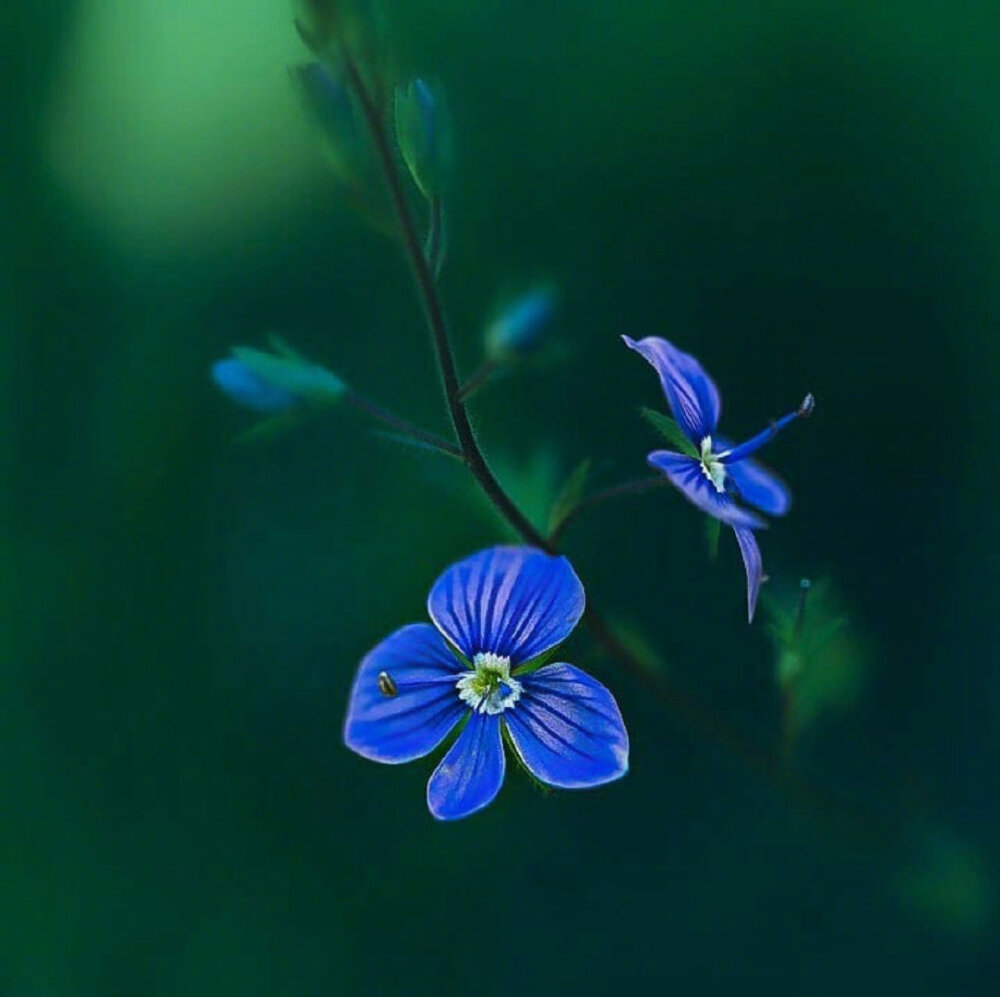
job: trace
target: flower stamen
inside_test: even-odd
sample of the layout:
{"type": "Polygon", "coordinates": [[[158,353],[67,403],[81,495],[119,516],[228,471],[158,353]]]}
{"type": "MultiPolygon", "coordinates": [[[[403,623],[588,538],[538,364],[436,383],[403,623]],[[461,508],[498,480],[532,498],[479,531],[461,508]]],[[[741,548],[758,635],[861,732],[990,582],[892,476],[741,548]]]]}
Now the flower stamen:
{"type": "Polygon", "coordinates": [[[473,657],[474,671],[463,673],[456,685],[460,699],[471,707],[473,711],[489,715],[496,715],[513,706],[521,696],[522,686],[518,680],[510,676],[511,663],[509,658],[489,652],[480,652],[473,657]]]}

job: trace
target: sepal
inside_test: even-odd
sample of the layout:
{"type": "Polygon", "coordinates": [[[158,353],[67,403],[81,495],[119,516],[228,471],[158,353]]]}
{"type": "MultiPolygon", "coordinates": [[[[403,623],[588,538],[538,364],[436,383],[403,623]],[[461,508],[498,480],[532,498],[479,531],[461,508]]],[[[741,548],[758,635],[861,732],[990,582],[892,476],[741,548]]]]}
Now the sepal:
{"type": "Polygon", "coordinates": [[[644,406],[640,410],[642,415],[652,427],[680,452],[688,456],[699,458],[699,452],[676,420],[662,413],[644,406]]]}
{"type": "Polygon", "coordinates": [[[440,196],[445,183],[451,160],[451,137],[448,116],[440,89],[419,77],[396,87],[394,104],[397,141],[402,157],[415,184],[428,201],[440,196]]]}
{"type": "Polygon", "coordinates": [[[552,506],[549,518],[548,529],[549,537],[558,532],[568,517],[572,514],[582,500],[589,477],[592,462],[590,458],[585,458],[576,467],[568,477],[552,506]]]}

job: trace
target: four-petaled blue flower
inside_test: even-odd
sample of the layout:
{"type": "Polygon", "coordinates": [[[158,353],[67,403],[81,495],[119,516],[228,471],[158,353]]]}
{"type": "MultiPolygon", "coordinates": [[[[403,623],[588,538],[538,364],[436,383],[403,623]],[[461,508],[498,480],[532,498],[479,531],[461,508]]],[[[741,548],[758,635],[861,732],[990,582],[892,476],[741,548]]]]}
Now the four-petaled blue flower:
{"type": "Polygon", "coordinates": [[[352,688],[344,730],[345,744],[363,757],[391,764],[418,759],[438,747],[463,720],[464,726],[427,783],[427,803],[432,815],[441,820],[461,819],[487,806],[500,790],[505,772],[504,738],[530,772],[541,782],[560,788],[575,789],[596,786],[620,778],[628,769],[629,739],[616,701],[603,685],[570,664],[558,663],[536,667],[541,657],[567,638],[584,612],[584,588],[567,560],[529,547],[495,547],[477,553],[447,569],[432,586],[427,607],[434,626],[416,623],[399,629],[371,651],[361,663],[352,688]]]}
{"type": "Polygon", "coordinates": [[[696,359],[660,337],[649,337],[639,341],[623,336],[626,345],[642,355],[657,371],[672,414],[694,449],[690,455],[660,449],[649,454],[648,463],[660,470],[698,508],[733,528],[747,573],[748,618],[752,621],[762,577],[762,559],[753,531],[768,524],[746,505],[773,516],[783,516],[791,506],[791,494],[783,482],[772,472],[749,457],[796,418],[810,415],[814,406],[813,395],[807,394],[798,408],[770,424],[767,428],[739,446],[715,433],[721,410],[721,397],[712,379],[696,359]]]}

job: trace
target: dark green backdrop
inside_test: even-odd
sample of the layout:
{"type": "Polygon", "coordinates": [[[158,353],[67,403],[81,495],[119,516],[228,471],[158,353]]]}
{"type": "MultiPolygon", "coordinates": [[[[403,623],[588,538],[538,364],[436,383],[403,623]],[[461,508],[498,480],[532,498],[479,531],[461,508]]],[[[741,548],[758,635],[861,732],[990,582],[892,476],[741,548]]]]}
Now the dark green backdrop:
{"type": "MultiPolygon", "coordinates": [[[[560,284],[563,362],[498,382],[474,406],[483,442],[514,490],[526,492],[590,454],[605,484],[639,474],[653,439],[635,409],[661,401],[652,374],[617,338],[661,334],[700,355],[721,385],[733,434],[748,433],[812,389],[818,416],[777,441],[769,454],[795,488],[795,512],[761,538],[772,587],[830,577],[868,670],[864,693],[805,732],[791,764],[850,812],[821,819],[685,726],[579,636],[566,652],[614,687],[632,734],[632,773],[597,793],[543,797],[515,776],[490,810],[459,825],[436,825],[423,806],[427,764],[383,768],[351,756],[339,742],[345,698],[358,658],[393,627],[423,618],[427,588],[445,564],[506,535],[461,478],[400,450],[345,413],[263,446],[233,444],[250,419],[212,391],[207,369],[231,345],[277,330],[358,387],[436,430],[447,429],[426,333],[400,254],[347,211],[304,139],[283,75],[297,48],[283,0],[214,6],[14,1],[0,15],[3,60],[0,392],[3,513],[0,694],[0,994],[6,995],[265,995],[459,993],[993,993],[998,746],[996,440],[1000,246],[1000,15],[982,3],[551,3],[412,0],[388,6],[401,67],[436,77],[449,92],[458,146],[444,291],[463,367],[477,363],[481,324],[498,292],[544,276],[560,284]],[[113,24],[94,43],[87,19],[113,24]]],[[[760,744],[774,744],[781,719],[765,619],[745,626],[742,568],[727,536],[718,565],[707,562],[698,516],[665,491],[581,519],[566,541],[590,595],[640,630],[677,676],[760,744]]]]}

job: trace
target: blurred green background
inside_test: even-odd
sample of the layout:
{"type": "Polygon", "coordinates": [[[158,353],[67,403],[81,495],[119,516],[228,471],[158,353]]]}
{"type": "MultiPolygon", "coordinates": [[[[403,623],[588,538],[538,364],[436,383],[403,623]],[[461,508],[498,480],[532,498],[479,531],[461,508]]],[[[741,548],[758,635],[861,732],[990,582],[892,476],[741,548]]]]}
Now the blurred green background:
{"type": "MultiPolygon", "coordinates": [[[[823,818],[700,737],[578,635],[566,652],[614,688],[632,733],[632,773],[596,793],[539,795],[515,773],[491,809],[459,825],[436,825],[422,801],[431,761],[396,768],[371,765],[343,749],[339,729],[354,668],[365,651],[401,623],[423,619],[426,591],[444,565],[507,534],[463,479],[382,439],[347,412],[257,447],[233,443],[252,420],[212,390],[207,368],[236,342],[258,345],[275,330],[359,388],[432,429],[447,430],[427,337],[405,264],[396,248],[352,215],[325,170],[288,85],[286,66],[304,57],[285,0],[12,2],[0,14],[4,75],[0,379],[3,531],[0,991],[5,997],[90,994],[729,993],[994,993],[999,716],[995,422],[1000,300],[1000,12],[978,2],[549,3],[405,0],[386,6],[400,71],[434,76],[449,92],[458,149],[444,290],[462,368],[478,363],[483,325],[499,293],[542,277],[560,285],[562,363],[500,380],[473,404],[483,442],[510,488],[535,506],[586,455],[606,485],[640,474],[654,439],[636,407],[663,404],[651,372],[617,337],[663,334],[701,357],[724,391],[727,431],[746,435],[812,390],[820,410],[767,453],[796,489],[793,515],[760,538],[775,600],[805,576],[828,579],[827,612],[847,619],[795,726],[787,764],[837,802],[823,818]]],[[[730,536],[709,563],[699,517],[674,494],[660,491],[580,519],[565,541],[592,599],[642,635],[672,673],[761,746],[777,745],[783,716],[766,616],[746,627],[742,570],[730,536]]]]}

